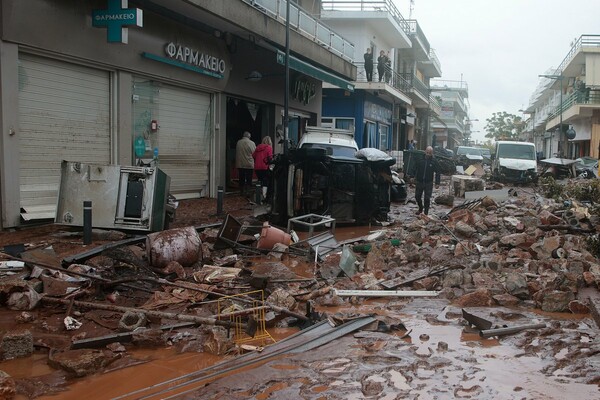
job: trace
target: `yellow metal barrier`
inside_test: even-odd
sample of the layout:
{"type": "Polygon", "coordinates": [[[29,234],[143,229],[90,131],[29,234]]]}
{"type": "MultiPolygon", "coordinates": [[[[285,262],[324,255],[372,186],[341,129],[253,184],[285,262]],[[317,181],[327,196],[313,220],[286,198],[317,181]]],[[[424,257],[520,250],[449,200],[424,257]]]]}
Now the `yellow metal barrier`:
{"type": "Polygon", "coordinates": [[[221,320],[227,319],[234,324],[234,342],[239,345],[254,342],[259,342],[265,346],[267,340],[275,341],[266,329],[265,312],[264,290],[257,290],[219,298],[217,304],[218,308],[217,313],[217,318],[221,320]],[[246,301],[252,297],[252,301],[246,301]],[[245,330],[243,326],[249,327],[245,330]]]}

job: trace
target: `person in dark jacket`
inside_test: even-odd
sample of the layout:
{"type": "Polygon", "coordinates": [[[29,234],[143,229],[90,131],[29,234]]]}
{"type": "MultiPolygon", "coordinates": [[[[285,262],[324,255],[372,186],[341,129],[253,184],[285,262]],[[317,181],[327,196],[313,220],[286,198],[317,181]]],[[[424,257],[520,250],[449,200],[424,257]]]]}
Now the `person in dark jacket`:
{"type": "Polygon", "coordinates": [[[425,151],[425,155],[424,159],[418,161],[416,165],[415,178],[416,182],[415,195],[416,202],[419,208],[417,212],[417,215],[423,214],[428,215],[433,188],[434,178],[434,173],[439,172],[439,166],[437,161],[433,156],[433,148],[429,145],[425,151]],[[424,193],[424,199],[422,198],[424,193]]]}
{"type": "Polygon", "coordinates": [[[366,73],[366,78],[368,82],[372,82],[373,72],[373,56],[371,48],[369,47],[364,55],[364,65],[366,73]]]}

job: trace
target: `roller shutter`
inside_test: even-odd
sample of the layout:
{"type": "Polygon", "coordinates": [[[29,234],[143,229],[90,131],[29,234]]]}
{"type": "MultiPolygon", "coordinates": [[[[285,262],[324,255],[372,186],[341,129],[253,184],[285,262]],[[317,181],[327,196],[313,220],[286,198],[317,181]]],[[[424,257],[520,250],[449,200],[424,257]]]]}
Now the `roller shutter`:
{"type": "Polygon", "coordinates": [[[19,69],[20,178],[20,197],[22,217],[26,220],[42,218],[54,218],[60,178],[61,160],[103,164],[110,164],[110,78],[108,72],[21,53],[19,69]]]}
{"type": "Polygon", "coordinates": [[[206,195],[208,188],[211,135],[212,128],[210,113],[210,94],[190,90],[153,82],[144,81],[139,77],[134,84],[134,126],[137,134],[144,133],[145,138],[149,140],[152,147],[158,147],[159,157],[159,167],[171,177],[170,192],[179,198],[191,198],[206,195]],[[144,119],[156,120],[158,125],[158,133],[147,132],[144,127],[149,125],[150,121],[144,119]]]}

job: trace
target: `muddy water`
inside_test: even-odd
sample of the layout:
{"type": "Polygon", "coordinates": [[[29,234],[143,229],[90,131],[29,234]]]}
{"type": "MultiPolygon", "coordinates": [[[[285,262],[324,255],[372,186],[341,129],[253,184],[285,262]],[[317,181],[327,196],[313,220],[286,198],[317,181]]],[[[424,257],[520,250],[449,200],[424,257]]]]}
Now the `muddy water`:
{"type": "MultiPolygon", "coordinates": [[[[174,348],[163,348],[159,349],[138,349],[128,350],[128,354],[144,363],[99,375],[90,376],[71,381],[66,391],[54,396],[43,396],[38,399],[57,400],[78,400],[82,399],[91,400],[104,400],[135,391],[164,381],[207,368],[225,359],[224,358],[205,353],[177,353],[174,348]]],[[[33,357],[2,362],[0,368],[15,378],[22,378],[45,375],[56,371],[47,365],[47,354],[40,353],[33,357]]],[[[278,341],[298,331],[294,328],[275,328],[268,330],[272,337],[278,341]]]]}

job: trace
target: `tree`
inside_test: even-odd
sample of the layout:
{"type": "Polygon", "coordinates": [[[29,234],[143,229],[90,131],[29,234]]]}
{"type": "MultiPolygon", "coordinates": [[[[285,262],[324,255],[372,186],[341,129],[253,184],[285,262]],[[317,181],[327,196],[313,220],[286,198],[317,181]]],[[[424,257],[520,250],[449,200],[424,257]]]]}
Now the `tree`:
{"type": "Polygon", "coordinates": [[[486,119],[487,124],[484,128],[486,132],[485,138],[490,138],[496,140],[517,140],[519,137],[525,126],[524,122],[521,117],[502,111],[504,112],[497,112],[493,113],[491,118],[486,119]]]}

